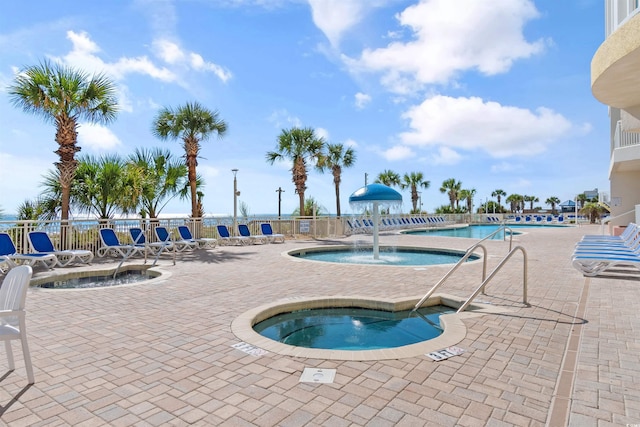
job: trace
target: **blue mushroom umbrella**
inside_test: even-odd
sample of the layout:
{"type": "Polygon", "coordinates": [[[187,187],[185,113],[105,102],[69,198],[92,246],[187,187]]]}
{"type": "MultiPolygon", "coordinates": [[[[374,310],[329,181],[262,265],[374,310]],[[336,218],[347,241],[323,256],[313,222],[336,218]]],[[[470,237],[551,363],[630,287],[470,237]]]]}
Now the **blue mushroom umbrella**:
{"type": "Polygon", "coordinates": [[[353,193],[348,199],[352,209],[359,208],[365,210],[370,208],[373,213],[373,251],[374,259],[379,259],[379,208],[381,204],[386,207],[399,206],[402,204],[402,197],[400,193],[393,189],[383,184],[373,183],[360,188],[353,193]]]}

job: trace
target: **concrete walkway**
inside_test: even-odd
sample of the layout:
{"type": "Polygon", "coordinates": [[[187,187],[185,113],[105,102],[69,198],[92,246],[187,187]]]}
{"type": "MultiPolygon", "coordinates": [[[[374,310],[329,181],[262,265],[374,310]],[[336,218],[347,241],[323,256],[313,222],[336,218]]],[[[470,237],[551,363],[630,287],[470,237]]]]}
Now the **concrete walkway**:
{"type": "MultiPolygon", "coordinates": [[[[20,348],[14,344],[17,370],[0,377],[0,422],[12,426],[176,426],[193,425],[266,426],[511,426],[640,426],[640,273],[633,271],[621,277],[585,278],[569,264],[573,247],[583,234],[599,234],[600,227],[586,226],[575,228],[534,228],[513,240],[528,251],[528,307],[522,304],[523,257],[517,253],[479,299],[509,311],[465,318],[466,337],[458,344],[466,353],[437,363],[425,356],[379,361],[345,361],[295,358],[271,353],[256,358],[232,347],[240,341],[231,331],[230,324],[241,313],[268,302],[303,297],[342,295],[389,298],[420,297],[449,270],[449,265],[423,268],[342,265],[294,261],[281,252],[302,247],[337,244],[372,239],[363,235],[329,241],[288,240],[284,244],[226,247],[180,254],[175,267],[167,256],[159,262],[170,277],[149,284],[89,290],[58,291],[31,289],[27,299],[27,325],[37,383],[28,387],[20,348]],[[337,369],[335,381],[329,385],[299,382],[304,367],[337,369]]],[[[393,234],[381,236],[381,244],[465,249],[476,241],[467,239],[393,234]]],[[[463,266],[441,291],[466,298],[481,279],[481,262],[463,266]]],[[[508,251],[508,242],[487,241],[489,272],[508,251]]],[[[0,356],[0,374],[7,372],[6,358],[0,356]]],[[[114,260],[98,260],[92,268],[100,268],[114,260]]],[[[49,273],[37,268],[36,278],[49,273]]],[[[54,271],[75,271],[78,266],[54,271]]]]}

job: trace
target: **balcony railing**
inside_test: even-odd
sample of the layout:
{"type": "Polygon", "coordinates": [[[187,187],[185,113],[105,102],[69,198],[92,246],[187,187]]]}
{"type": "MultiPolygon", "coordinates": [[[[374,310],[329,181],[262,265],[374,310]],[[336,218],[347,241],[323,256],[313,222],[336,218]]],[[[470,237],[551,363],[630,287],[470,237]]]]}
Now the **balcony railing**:
{"type": "Polygon", "coordinates": [[[614,149],[627,147],[631,146],[640,145],[640,133],[632,132],[627,132],[622,130],[621,125],[622,121],[618,121],[616,127],[614,135],[614,139],[613,143],[614,149]]]}
{"type": "Polygon", "coordinates": [[[640,0],[606,0],[605,5],[605,37],[609,37],[614,31],[625,23],[629,19],[637,13],[640,12],[640,0]]]}

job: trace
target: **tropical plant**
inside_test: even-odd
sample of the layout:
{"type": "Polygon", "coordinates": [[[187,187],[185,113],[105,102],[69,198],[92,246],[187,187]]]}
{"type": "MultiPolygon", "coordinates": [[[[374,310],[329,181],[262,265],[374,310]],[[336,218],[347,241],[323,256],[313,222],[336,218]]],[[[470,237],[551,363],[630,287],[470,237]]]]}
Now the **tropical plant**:
{"type": "Polygon", "coordinates": [[[430,187],[430,181],[425,181],[422,172],[412,172],[410,173],[405,173],[399,186],[403,189],[410,188],[412,205],[412,213],[418,213],[420,212],[417,206],[419,198],[418,187],[426,189],[430,187]]]}
{"type": "Polygon", "coordinates": [[[556,205],[560,203],[561,202],[559,198],[554,196],[550,196],[552,197],[547,198],[545,202],[547,204],[551,206],[551,210],[554,215],[557,213],[556,210],[556,205]]]}
{"type": "Polygon", "coordinates": [[[250,214],[250,210],[249,206],[246,202],[242,201],[240,201],[239,206],[239,208],[238,206],[241,216],[246,220],[247,220],[250,214]]]}
{"type": "Polygon", "coordinates": [[[341,144],[326,144],[326,153],[322,153],[318,160],[317,167],[320,171],[324,172],[325,169],[331,169],[335,188],[336,204],[336,212],[338,217],[341,217],[340,196],[340,188],[342,168],[348,168],[353,166],[356,159],[356,155],[354,149],[350,147],[346,148],[341,144]]]}
{"type": "Polygon", "coordinates": [[[458,198],[458,194],[461,189],[461,182],[457,181],[453,178],[451,178],[444,181],[443,182],[439,192],[443,193],[447,193],[450,203],[451,210],[453,211],[456,209],[458,198]]]}
{"type": "Polygon", "coordinates": [[[129,157],[127,165],[128,173],[132,176],[140,189],[139,208],[154,220],[170,200],[179,195],[182,190],[188,186],[186,165],[174,158],[169,150],[158,148],[152,149],[136,149],[129,157]]]}
{"type": "Polygon", "coordinates": [[[577,200],[579,204],[579,208],[580,208],[584,207],[586,202],[589,200],[586,194],[582,193],[577,195],[577,200]]]}
{"type": "Polygon", "coordinates": [[[306,211],[305,206],[305,195],[307,176],[307,163],[317,164],[325,144],[323,138],[317,136],[313,128],[299,128],[295,127],[290,129],[282,131],[278,138],[277,146],[275,151],[271,151],[266,154],[266,159],[271,165],[277,160],[283,160],[287,159],[292,161],[292,179],[299,197],[299,211],[301,216],[305,216],[306,211]]]}
{"type": "Polygon", "coordinates": [[[84,156],[80,158],[76,172],[75,183],[72,189],[72,203],[81,212],[94,215],[100,219],[111,219],[118,210],[127,213],[133,211],[138,206],[141,193],[142,185],[140,177],[128,172],[125,161],[119,156],[111,154],[97,158],[93,156],[84,156]]]}
{"type": "Polygon", "coordinates": [[[182,140],[185,153],[185,159],[188,170],[188,178],[191,200],[191,217],[199,218],[197,179],[197,159],[201,149],[200,142],[209,139],[214,133],[220,138],[224,136],[227,130],[227,125],[224,120],[220,119],[218,111],[210,111],[197,102],[189,102],[174,109],[170,108],[162,108],[154,120],[153,129],[153,134],[162,140],[182,140]]]}
{"type": "Polygon", "coordinates": [[[379,174],[374,182],[376,183],[380,183],[389,187],[400,186],[401,182],[400,175],[392,170],[385,170],[379,174]]]}
{"type": "MultiPolygon", "coordinates": [[[[308,197],[310,198],[305,199],[304,206],[304,212],[306,212],[308,216],[315,212],[315,216],[324,215],[328,214],[328,210],[312,197],[308,197]]],[[[300,215],[300,211],[297,207],[292,214],[294,216],[306,216],[304,215],[300,215]]]]}
{"type": "Polygon", "coordinates": [[[523,206],[524,200],[523,196],[515,193],[510,195],[506,198],[506,202],[510,204],[510,209],[512,213],[515,213],[521,210],[523,210],[523,206]]]}
{"type": "Polygon", "coordinates": [[[501,208],[501,197],[503,197],[507,195],[507,194],[504,190],[500,189],[495,189],[491,194],[492,197],[496,197],[498,206],[501,208]]]}
{"type": "Polygon", "coordinates": [[[534,203],[539,201],[539,198],[535,196],[527,196],[526,194],[523,198],[524,202],[529,202],[530,204],[530,212],[534,212],[534,207],[533,205],[534,203]]]}
{"type": "Polygon", "coordinates": [[[459,194],[459,199],[466,202],[466,212],[472,213],[473,198],[476,194],[476,190],[474,189],[462,189],[459,194]]]}
{"type": "Polygon", "coordinates": [[[596,202],[586,202],[582,208],[580,209],[579,213],[584,216],[588,216],[590,219],[591,224],[597,223],[595,222],[600,219],[602,214],[606,210],[596,202]]]}
{"type": "Polygon", "coordinates": [[[40,220],[52,220],[56,218],[56,211],[55,206],[52,210],[49,203],[52,199],[38,198],[34,200],[25,200],[18,206],[17,215],[17,220],[29,220],[33,221],[40,220]]]}
{"type": "Polygon", "coordinates": [[[78,162],[74,156],[81,149],[77,144],[77,130],[82,119],[92,123],[108,123],[115,119],[117,111],[117,103],[114,85],[108,78],[101,74],[90,77],[83,72],[60,64],[45,61],[38,65],[25,68],[17,76],[14,83],[8,90],[12,103],[26,112],[39,115],[56,126],[56,135],[55,139],[59,146],[57,152],[60,161],[55,164],[58,170],[61,188],[61,220],[68,220],[69,214],[71,188],[78,162]]]}

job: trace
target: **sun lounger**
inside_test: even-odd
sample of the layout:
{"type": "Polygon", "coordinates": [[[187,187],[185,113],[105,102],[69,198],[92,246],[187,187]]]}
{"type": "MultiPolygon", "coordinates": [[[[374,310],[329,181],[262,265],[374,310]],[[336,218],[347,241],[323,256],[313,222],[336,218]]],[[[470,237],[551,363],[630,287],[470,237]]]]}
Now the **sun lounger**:
{"type": "Polygon", "coordinates": [[[284,234],[274,233],[270,223],[262,223],[261,226],[261,230],[263,235],[267,236],[268,240],[270,243],[279,241],[283,244],[285,242],[285,238],[284,234]]]}
{"type": "Polygon", "coordinates": [[[123,259],[127,259],[132,256],[138,254],[142,254],[146,256],[146,250],[144,245],[122,244],[113,229],[109,228],[98,229],[102,245],[97,251],[97,256],[102,257],[109,255],[122,257],[123,259]]]}
{"type": "Polygon", "coordinates": [[[615,266],[631,266],[640,269],[640,256],[630,253],[628,254],[577,254],[572,259],[572,265],[586,276],[595,276],[615,266]]]}
{"type": "Polygon", "coordinates": [[[220,242],[224,244],[231,245],[231,244],[236,245],[246,245],[251,243],[251,241],[248,237],[242,236],[231,236],[228,229],[226,225],[217,225],[217,230],[220,237],[220,242]]]}
{"type": "Polygon", "coordinates": [[[261,244],[268,243],[268,237],[265,235],[252,235],[249,228],[246,224],[238,224],[238,230],[240,235],[244,237],[248,237],[253,244],[261,244]]]}
{"type": "Polygon", "coordinates": [[[0,271],[5,272],[21,264],[33,266],[40,262],[48,269],[53,268],[58,262],[56,256],[52,254],[26,253],[18,253],[11,237],[8,233],[0,233],[0,271]]]}
{"type": "Polygon", "coordinates": [[[94,257],[93,253],[88,250],[56,250],[48,234],[45,232],[34,231],[28,233],[28,238],[31,246],[36,253],[47,254],[52,254],[56,256],[57,260],[57,265],[62,267],[77,263],[90,264],[94,257]]]}
{"type": "Polygon", "coordinates": [[[175,240],[171,239],[171,235],[167,228],[163,226],[157,226],[154,230],[156,236],[160,242],[171,244],[175,245],[177,251],[181,252],[189,249],[192,250],[198,247],[198,243],[193,240],[187,240],[181,239],[175,240]]]}
{"type": "Polygon", "coordinates": [[[182,239],[186,241],[192,241],[197,243],[199,248],[216,248],[218,240],[214,238],[194,238],[189,228],[183,225],[184,226],[178,226],[178,231],[182,239]]]}

